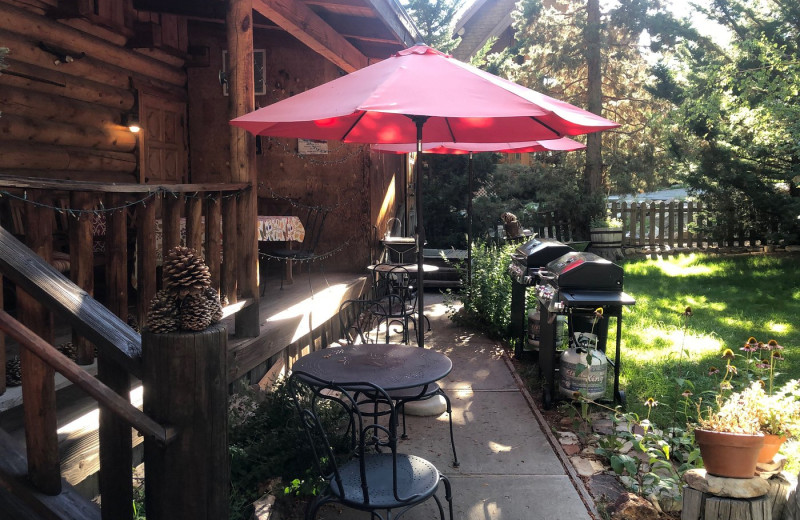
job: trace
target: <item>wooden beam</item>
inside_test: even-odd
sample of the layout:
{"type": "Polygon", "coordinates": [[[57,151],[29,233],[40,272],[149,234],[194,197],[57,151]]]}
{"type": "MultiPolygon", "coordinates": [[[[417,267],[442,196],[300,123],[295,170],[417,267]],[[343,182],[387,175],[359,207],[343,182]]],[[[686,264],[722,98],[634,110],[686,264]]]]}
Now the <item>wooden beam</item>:
{"type": "Polygon", "coordinates": [[[87,148],[65,147],[56,146],[48,147],[16,141],[1,141],[0,146],[0,169],[12,168],[23,169],[82,170],[127,173],[133,173],[137,166],[135,153],[94,150],[87,148]]]}
{"type": "MultiPolygon", "coordinates": [[[[92,229],[90,213],[94,206],[91,192],[71,192],[68,207],[88,211],[78,213],[77,218],[69,221],[70,267],[70,278],[77,286],[82,288],[88,295],[93,296],[94,292],[94,262],[92,229]]],[[[94,345],[77,331],[73,331],[72,340],[76,351],[77,363],[81,365],[91,365],[94,361],[94,345]]]]}
{"type": "Polygon", "coordinates": [[[0,123],[0,135],[10,141],[17,141],[54,146],[67,146],[119,152],[133,152],[136,145],[136,137],[129,129],[118,123],[100,126],[83,126],[78,124],[52,121],[16,116],[12,114],[3,113],[0,123]]]}
{"type": "Polygon", "coordinates": [[[293,36],[346,72],[352,72],[368,65],[368,59],[350,43],[325,22],[303,3],[290,0],[253,0],[253,8],[260,13],[279,25],[293,36]]]}
{"type": "Polygon", "coordinates": [[[378,16],[395,35],[400,43],[408,47],[423,41],[423,37],[418,31],[408,14],[400,8],[400,4],[392,0],[366,0],[367,3],[373,7],[378,16]]]}

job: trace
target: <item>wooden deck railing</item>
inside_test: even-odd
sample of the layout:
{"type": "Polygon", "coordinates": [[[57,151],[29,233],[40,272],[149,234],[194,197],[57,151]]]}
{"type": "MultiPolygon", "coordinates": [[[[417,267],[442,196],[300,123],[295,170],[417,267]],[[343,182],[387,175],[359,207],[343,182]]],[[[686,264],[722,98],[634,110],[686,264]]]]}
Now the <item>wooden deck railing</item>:
{"type": "MultiPolygon", "coordinates": [[[[105,271],[105,305],[124,320],[129,319],[129,302],[134,302],[134,313],[139,325],[144,325],[148,306],[157,290],[159,258],[165,258],[169,249],[181,244],[204,251],[213,285],[227,302],[234,303],[240,299],[240,287],[248,286],[235,262],[222,262],[222,258],[243,259],[245,247],[255,248],[252,244],[238,244],[237,222],[255,216],[243,215],[237,205],[237,195],[248,189],[248,184],[183,184],[169,185],[107,184],[0,176],[0,190],[10,214],[6,219],[6,226],[29,247],[49,262],[67,265],[70,279],[92,296],[95,291],[95,267],[105,271]],[[129,298],[129,289],[134,291],[133,298],[129,298]],[[162,239],[159,252],[157,238],[162,239]]],[[[93,348],[83,336],[76,334],[73,339],[80,365],[93,362],[93,348]]],[[[236,333],[251,335],[259,327],[237,322],[236,333]]],[[[258,313],[249,308],[243,315],[257,319],[258,313]]],[[[257,298],[247,302],[257,305],[257,298]]]]}

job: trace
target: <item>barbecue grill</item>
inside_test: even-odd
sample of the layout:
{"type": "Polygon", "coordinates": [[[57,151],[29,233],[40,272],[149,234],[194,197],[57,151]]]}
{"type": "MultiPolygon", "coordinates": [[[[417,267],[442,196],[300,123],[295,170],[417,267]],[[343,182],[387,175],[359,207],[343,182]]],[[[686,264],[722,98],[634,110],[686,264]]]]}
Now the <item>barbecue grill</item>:
{"type": "Polygon", "coordinates": [[[526,287],[535,286],[540,282],[539,271],[552,261],[559,258],[568,253],[574,251],[571,247],[553,239],[535,238],[519,246],[511,256],[512,260],[508,270],[512,283],[511,320],[511,336],[518,339],[515,345],[515,356],[521,357],[527,344],[525,340],[526,308],[526,287]]]}
{"type": "Polygon", "coordinates": [[[615,359],[612,365],[614,369],[614,400],[624,405],[624,394],[619,388],[620,353],[622,326],[622,306],[635,304],[635,300],[623,291],[623,268],[595,254],[586,252],[570,252],[550,262],[537,273],[541,283],[536,287],[541,320],[539,366],[545,381],[543,398],[545,407],[549,408],[555,395],[556,349],[555,315],[567,315],[569,338],[575,338],[575,332],[589,332],[596,308],[603,307],[603,319],[597,322],[594,332],[598,335],[598,349],[605,353],[609,317],[616,317],[616,344],[615,359]]]}

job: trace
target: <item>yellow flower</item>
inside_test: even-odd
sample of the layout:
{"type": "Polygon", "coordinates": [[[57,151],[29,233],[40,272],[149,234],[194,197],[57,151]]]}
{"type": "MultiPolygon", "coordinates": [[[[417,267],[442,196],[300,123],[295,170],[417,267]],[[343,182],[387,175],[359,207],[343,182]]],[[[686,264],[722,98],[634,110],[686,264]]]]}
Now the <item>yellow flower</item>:
{"type": "Polygon", "coordinates": [[[645,402],[644,405],[650,408],[652,408],[658,405],[658,401],[656,401],[653,397],[649,397],[645,402]]]}
{"type": "Polygon", "coordinates": [[[727,350],[726,348],[722,355],[722,359],[726,359],[731,360],[735,358],[735,354],[732,350],[728,348],[727,350]]]}

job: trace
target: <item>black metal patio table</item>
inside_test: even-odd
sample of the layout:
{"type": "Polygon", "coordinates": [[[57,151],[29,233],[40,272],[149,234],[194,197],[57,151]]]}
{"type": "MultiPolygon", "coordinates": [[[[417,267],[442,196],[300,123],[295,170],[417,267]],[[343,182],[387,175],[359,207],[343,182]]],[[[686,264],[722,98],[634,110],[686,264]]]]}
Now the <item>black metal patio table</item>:
{"type": "Polygon", "coordinates": [[[400,344],[361,344],[338,347],[331,347],[307,354],[294,363],[292,370],[304,372],[333,383],[368,382],[376,385],[388,392],[429,385],[447,376],[452,369],[452,361],[445,355],[429,349],[400,344]]]}

